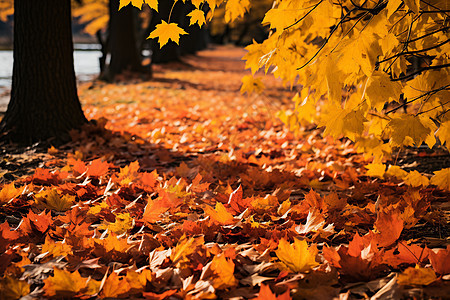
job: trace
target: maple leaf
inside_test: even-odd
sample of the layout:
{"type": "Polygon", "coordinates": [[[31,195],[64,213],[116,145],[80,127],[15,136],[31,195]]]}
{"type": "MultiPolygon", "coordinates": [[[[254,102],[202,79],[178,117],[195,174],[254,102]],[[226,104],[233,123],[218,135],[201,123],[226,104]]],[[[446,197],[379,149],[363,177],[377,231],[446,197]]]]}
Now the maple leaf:
{"type": "Polygon", "coordinates": [[[401,146],[404,145],[409,146],[413,144],[419,146],[427,137],[430,132],[430,129],[424,126],[420,118],[413,115],[405,115],[407,114],[394,118],[388,123],[388,127],[392,130],[391,139],[392,143],[397,146],[401,146]]]}
{"type": "Polygon", "coordinates": [[[436,135],[444,146],[444,143],[448,149],[450,149],[450,121],[446,121],[441,123],[437,132],[436,131],[436,135]]]}
{"type": "Polygon", "coordinates": [[[153,278],[152,272],[148,269],[144,269],[139,272],[131,270],[128,270],[125,278],[128,283],[129,284],[131,289],[137,289],[139,290],[145,288],[147,282],[151,282],[153,278]]]}
{"type": "Polygon", "coordinates": [[[368,176],[382,178],[384,177],[386,166],[383,164],[376,163],[372,163],[365,166],[368,170],[366,173],[368,176]]]}
{"type": "Polygon", "coordinates": [[[234,276],[234,272],[235,266],[232,260],[226,258],[224,254],[219,254],[212,259],[211,265],[211,269],[217,277],[213,281],[214,288],[219,289],[223,289],[232,287],[237,285],[238,283],[237,279],[234,276]]]}
{"type": "Polygon", "coordinates": [[[403,179],[409,174],[399,166],[391,165],[390,164],[386,172],[386,175],[391,176],[393,176],[400,179],[403,179]]]}
{"type": "Polygon", "coordinates": [[[46,253],[47,252],[54,257],[61,256],[67,256],[68,254],[72,254],[72,247],[63,241],[61,242],[56,242],[52,240],[49,236],[46,236],[45,241],[45,242],[42,246],[42,253],[46,253]]]}
{"type": "Polygon", "coordinates": [[[100,159],[96,159],[92,161],[88,167],[87,172],[87,176],[92,177],[100,177],[104,175],[108,172],[110,164],[108,162],[104,162],[100,159]]]}
{"type": "Polygon", "coordinates": [[[369,101],[371,106],[379,111],[381,111],[383,107],[386,102],[394,101],[398,100],[400,95],[402,91],[402,86],[397,82],[391,81],[390,77],[384,72],[380,71],[375,71],[372,75],[368,81],[366,89],[365,94],[369,101]]]}
{"type": "Polygon", "coordinates": [[[264,25],[269,23],[271,29],[276,29],[277,31],[281,31],[290,26],[294,24],[301,16],[300,10],[296,9],[284,9],[272,8],[265,14],[264,18],[261,23],[264,25]]]}
{"type": "Polygon", "coordinates": [[[194,24],[198,24],[201,29],[201,26],[206,23],[205,16],[203,11],[199,9],[195,9],[188,14],[186,15],[190,17],[190,26],[192,26],[194,24]]]}
{"type": "Polygon", "coordinates": [[[248,11],[250,5],[250,1],[248,0],[228,0],[226,4],[225,12],[225,16],[224,18],[226,23],[229,23],[235,20],[240,17],[244,16],[245,12],[248,11]]]}
{"type": "Polygon", "coordinates": [[[158,11],[158,0],[144,0],[146,4],[148,4],[150,7],[151,8],[155,10],[157,13],[158,11]]]}
{"type": "Polygon", "coordinates": [[[397,283],[401,285],[428,285],[432,283],[438,279],[433,269],[429,268],[421,268],[417,264],[415,268],[411,267],[406,269],[405,271],[398,275],[397,283]]]}
{"type": "Polygon", "coordinates": [[[399,216],[398,212],[380,212],[377,219],[375,223],[376,228],[380,233],[376,238],[379,247],[387,247],[393,243],[399,238],[401,233],[403,229],[403,220],[399,216]]]}
{"type": "Polygon", "coordinates": [[[442,275],[450,274],[450,245],[448,245],[446,249],[441,249],[437,250],[437,251],[433,249],[429,251],[429,258],[432,266],[436,272],[442,275]]]}
{"type": "Polygon", "coordinates": [[[276,294],[272,292],[269,285],[261,284],[260,290],[258,294],[258,297],[252,299],[255,300],[287,300],[292,299],[290,295],[289,289],[284,293],[278,296],[276,296],[276,294]]]}
{"type": "Polygon", "coordinates": [[[176,246],[172,251],[170,258],[173,263],[178,267],[187,262],[189,262],[189,259],[187,257],[195,251],[197,247],[204,244],[204,237],[202,236],[196,238],[192,237],[188,239],[185,235],[183,235],[178,242],[176,246]]]}
{"type": "Polygon", "coordinates": [[[134,6],[140,9],[141,9],[143,4],[144,0],[120,0],[119,10],[131,3],[134,6]]]}
{"type": "Polygon", "coordinates": [[[275,252],[277,256],[281,261],[284,268],[291,271],[296,272],[305,272],[309,271],[314,267],[320,265],[315,259],[318,252],[317,246],[313,245],[309,247],[305,240],[294,239],[294,243],[290,244],[286,239],[281,239],[279,242],[278,248],[275,252]]]}
{"type": "Polygon", "coordinates": [[[106,238],[102,239],[96,239],[95,238],[94,243],[103,247],[106,253],[113,251],[115,251],[119,253],[125,253],[130,247],[130,246],[127,241],[127,239],[122,238],[118,238],[115,234],[111,233],[106,238]]]}
{"type": "Polygon", "coordinates": [[[160,24],[156,25],[156,29],[151,32],[148,38],[157,38],[161,48],[170,40],[174,41],[177,45],[179,42],[180,35],[188,34],[186,32],[175,23],[168,23],[163,20],[162,20],[160,24]]]}
{"type": "Polygon", "coordinates": [[[17,189],[16,190],[15,186],[13,182],[11,183],[3,186],[3,187],[0,192],[0,205],[2,205],[9,202],[13,199],[17,197],[24,191],[25,187],[17,189]]]}
{"type": "Polygon", "coordinates": [[[81,291],[86,288],[87,279],[82,277],[81,276],[78,271],[71,273],[69,271],[61,270],[55,267],[54,270],[54,276],[48,278],[44,280],[44,285],[43,289],[46,296],[63,296],[68,297],[73,296],[81,291]]]}
{"type": "Polygon", "coordinates": [[[134,161],[128,165],[123,168],[121,168],[119,173],[117,177],[117,181],[122,185],[128,185],[135,181],[139,176],[139,175],[138,171],[140,167],[138,161],[134,161]]]}
{"type": "Polygon", "coordinates": [[[241,213],[250,206],[251,199],[243,199],[243,190],[241,185],[239,185],[239,187],[230,194],[229,199],[227,203],[235,212],[239,214],[241,213]]]}
{"type": "Polygon", "coordinates": [[[245,69],[249,69],[250,67],[251,71],[252,75],[253,75],[262,67],[261,58],[266,54],[263,47],[263,44],[259,44],[254,40],[253,39],[253,43],[244,48],[248,51],[242,58],[242,60],[245,60],[245,69]]]}
{"type": "Polygon", "coordinates": [[[57,190],[54,188],[50,190],[45,190],[35,195],[35,201],[37,206],[42,208],[46,208],[62,212],[69,210],[74,204],[75,200],[75,196],[67,195],[60,196],[57,190]]]}
{"type": "Polygon", "coordinates": [[[19,227],[20,231],[21,232],[26,235],[32,234],[34,230],[33,231],[34,227],[38,232],[44,233],[49,227],[53,222],[52,219],[50,210],[47,214],[44,211],[39,214],[35,214],[32,210],[30,210],[26,218],[25,217],[19,227]]]}
{"type": "Polygon", "coordinates": [[[108,222],[106,221],[97,228],[104,230],[108,229],[110,231],[116,234],[116,235],[120,235],[126,232],[134,227],[134,220],[130,215],[129,213],[120,213],[115,216],[115,222],[108,222]]]}
{"type": "Polygon", "coordinates": [[[69,158],[67,162],[70,167],[75,174],[78,175],[84,174],[87,170],[88,169],[86,165],[82,160],[71,158],[69,158]]]}
{"type": "Polygon", "coordinates": [[[415,170],[408,173],[408,174],[404,179],[405,183],[409,185],[414,187],[423,186],[428,186],[429,184],[429,179],[425,176],[419,173],[419,172],[415,170]]]}
{"type": "Polygon", "coordinates": [[[450,168],[446,168],[439,171],[434,172],[434,176],[431,177],[430,183],[437,186],[442,189],[449,190],[450,190],[450,168]]]}
{"type": "Polygon", "coordinates": [[[209,215],[211,219],[212,220],[219,223],[219,224],[226,225],[234,224],[235,222],[233,215],[226,210],[222,203],[218,202],[217,202],[214,210],[211,206],[209,206],[205,205],[203,209],[207,215],[209,215]]]}
{"type": "Polygon", "coordinates": [[[147,223],[154,223],[160,219],[160,215],[165,212],[170,208],[170,205],[166,199],[161,197],[157,198],[158,199],[152,200],[149,196],[149,198],[142,217],[142,220],[147,223]]]}
{"type": "Polygon", "coordinates": [[[12,231],[8,223],[6,221],[0,225],[0,253],[5,251],[9,244],[13,241],[20,237],[19,233],[16,231],[12,231]]]}
{"type": "Polygon", "coordinates": [[[107,278],[100,292],[99,297],[102,298],[114,298],[121,297],[127,295],[131,288],[129,284],[125,279],[120,277],[114,272],[112,272],[107,278]]]}
{"type": "Polygon", "coordinates": [[[29,294],[30,292],[30,285],[24,280],[19,280],[11,276],[6,275],[6,276],[0,279],[0,288],[1,292],[0,299],[19,299],[29,294]]]}
{"type": "Polygon", "coordinates": [[[384,259],[389,265],[396,267],[403,263],[413,264],[417,264],[422,263],[427,260],[428,256],[429,250],[428,248],[424,248],[414,244],[408,245],[403,242],[399,242],[397,249],[393,249],[389,252],[386,252],[384,259]],[[398,254],[394,254],[394,252],[398,252],[398,254]]]}
{"type": "Polygon", "coordinates": [[[242,78],[242,85],[240,90],[241,94],[242,94],[246,93],[251,94],[255,92],[257,93],[261,93],[264,89],[265,88],[263,82],[262,84],[261,78],[255,78],[251,75],[247,75],[242,78]]]}

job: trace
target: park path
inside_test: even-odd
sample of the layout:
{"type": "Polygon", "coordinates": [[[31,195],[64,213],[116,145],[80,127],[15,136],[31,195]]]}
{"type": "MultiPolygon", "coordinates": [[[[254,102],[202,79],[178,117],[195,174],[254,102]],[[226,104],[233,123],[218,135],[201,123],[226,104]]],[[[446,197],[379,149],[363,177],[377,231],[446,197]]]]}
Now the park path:
{"type": "Polygon", "coordinates": [[[138,136],[151,144],[184,153],[212,153],[216,151],[227,153],[238,151],[244,156],[254,152],[288,152],[296,147],[297,142],[276,116],[278,111],[294,107],[291,99],[295,92],[283,86],[282,83],[271,76],[262,79],[268,90],[260,95],[241,95],[240,90],[242,77],[251,72],[243,70],[245,65],[241,59],[245,54],[245,49],[229,46],[216,46],[210,49],[199,52],[198,55],[185,57],[182,63],[173,63],[154,67],[154,77],[151,81],[129,80],[117,84],[87,83],[79,85],[80,99],[88,119],[107,118],[106,128],[111,130],[138,136]]]}

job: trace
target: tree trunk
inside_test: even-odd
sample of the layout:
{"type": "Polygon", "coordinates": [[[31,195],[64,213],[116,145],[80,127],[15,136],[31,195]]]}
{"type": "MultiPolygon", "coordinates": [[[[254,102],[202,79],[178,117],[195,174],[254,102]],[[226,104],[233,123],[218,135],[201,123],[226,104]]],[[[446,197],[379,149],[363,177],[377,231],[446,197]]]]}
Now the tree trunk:
{"type": "Polygon", "coordinates": [[[100,78],[109,81],[114,81],[115,76],[127,71],[151,74],[151,69],[143,67],[141,63],[141,57],[137,46],[134,9],[131,5],[124,7],[119,11],[119,0],[110,0],[109,5],[110,14],[109,33],[109,46],[110,60],[100,78]]]}
{"type": "Polygon", "coordinates": [[[69,131],[79,127],[87,121],[84,115],[77,95],[75,75],[73,61],[73,47],[71,27],[71,5],[70,0],[47,0],[43,1],[27,0],[14,1],[14,56],[11,98],[5,115],[0,125],[0,129],[4,138],[24,144],[28,144],[53,138],[57,142],[69,141],[69,131]]]}

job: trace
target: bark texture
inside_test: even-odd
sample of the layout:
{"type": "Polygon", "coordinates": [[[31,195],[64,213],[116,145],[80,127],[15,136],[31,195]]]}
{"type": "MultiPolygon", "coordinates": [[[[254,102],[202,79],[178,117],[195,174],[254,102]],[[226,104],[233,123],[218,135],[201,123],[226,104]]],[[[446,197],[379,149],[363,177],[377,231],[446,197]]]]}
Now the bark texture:
{"type": "Polygon", "coordinates": [[[135,19],[137,15],[135,9],[130,5],[123,7],[119,12],[119,0],[110,0],[109,4],[110,16],[108,46],[108,51],[110,55],[110,59],[107,63],[104,71],[99,78],[108,81],[113,81],[115,76],[127,71],[143,73],[150,75],[152,70],[148,67],[143,67],[141,61],[141,56],[137,47],[136,28],[135,19]]]}
{"type": "Polygon", "coordinates": [[[14,56],[11,98],[5,115],[0,125],[3,137],[22,144],[29,144],[50,139],[61,142],[69,140],[69,131],[79,127],[87,121],[83,113],[77,94],[73,58],[73,48],[71,26],[71,5],[70,0],[47,0],[43,1],[27,0],[14,1],[14,56]]]}

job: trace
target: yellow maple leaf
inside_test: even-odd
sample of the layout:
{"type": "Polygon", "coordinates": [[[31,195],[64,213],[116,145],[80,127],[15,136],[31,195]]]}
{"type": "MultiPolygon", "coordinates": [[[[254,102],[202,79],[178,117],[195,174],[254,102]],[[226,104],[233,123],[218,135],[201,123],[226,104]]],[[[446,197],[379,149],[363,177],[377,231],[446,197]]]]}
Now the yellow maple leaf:
{"type": "Polygon", "coordinates": [[[239,283],[234,276],[234,270],[235,266],[232,260],[226,258],[223,254],[219,254],[212,259],[211,265],[211,269],[217,277],[213,279],[213,284],[214,288],[219,289],[223,289],[235,286],[239,283]]]}
{"type": "Polygon", "coordinates": [[[100,293],[99,297],[102,298],[117,298],[117,297],[126,295],[130,290],[131,289],[130,285],[127,280],[124,279],[119,277],[115,272],[112,272],[108,277],[105,282],[100,293]]]}
{"type": "Polygon", "coordinates": [[[20,189],[15,188],[15,187],[14,183],[9,183],[11,184],[4,185],[0,192],[0,205],[3,204],[7,203],[18,196],[23,192],[24,188],[18,188],[20,189]]]}
{"type": "Polygon", "coordinates": [[[423,186],[428,186],[429,184],[429,179],[425,176],[421,175],[418,171],[415,170],[410,172],[409,173],[404,179],[405,183],[409,185],[414,187],[423,186]]]}
{"type": "Polygon", "coordinates": [[[206,214],[210,216],[211,219],[221,224],[227,225],[232,224],[234,223],[234,219],[233,215],[226,210],[222,203],[218,202],[217,202],[214,210],[211,206],[206,206],[203,208],[206,214]]]}
{"type": "Polygon", "coordinates": [[[431,184],[435,185],[442,189],[450,190],[450,168],[446,168],[439,171],[434,172],[434,176],[432,176],[431,180],[431,184]]]}
{"type": "Polygon", "coordinates": [[[426,139],[430,132],[430,128],[428,128],[422,123],[420,118],[413,115],[408,114],[404,114],[394,118],[389,122],[387,126],[391,129],[391,140],[394,146],[398,146],[405,145],[409,146],[412,144],[418,146],[426,139]]]}
{"type": "Polygon", "coordinates": [[[245,69],[251,69],[252,75],[254,75],[263,65],[262,61],[261,63],[261,59],[266,53],[264,44],[259,44],[254,40],[253,39],[253,43],[244,48],[249,52],[243,56],[242,60],[245,60],[245,69]]]}
{"type": "Polygon", "coordinates": [[[240,17],[244,16],[245,12],[247,12],[249,8],[250,4],[250,0],[228,0],[226,4],[225,13],[225,23],[229,23],[235,20],[240,17]]]}
{"type": "Polygon", "coordinates": [[[131,3],[134,6],[140,9],[141,9],[143,4],[144,0],[120,0],[119,10],[131,3]]]}
{"type": "Polygon", "coordinates": [[[401,167],[393,165],[389,165],[388,169],[386,172],[386,173],[388,176],[392,176],[400,179],[404,179],[408,174],[408,172],[402,169],[401,168],[401,167]]]}
{"type": "Polygon", "coordinates": [[[260,93],[265,88],[263,83],[262,82],[260,77],[256,78],[255,78],[251,75],[245,75],[242,79],[242,85],[240,91],[243,95],[246,91],[248,94],[252,94],[253,92],[260,93]]]}
{"type": "Polygon", "coordinates": [[[191,3],[197,8],[201,7],[200,6],[200,4],[201,4],[205,1],[203,0],[191,0],[191,3]]]}
{"type": "Polygon", "coordinates": [[[288,10],[286,9],[272,8],[266,13],[264,18],[262,22],[263,25],[270,24],[270,28],[280,32],[289,26],[293,25],[301,16],[301,10],[297,9],[292,9],[288,10]]]}
{"type": "Polygon", "coordinates": [[[192,237],[188,239],[185,235],[183,235],[178,242],[176,246],[172,251],[170,258],[173,263],[178,267],[182,264],[187,262],[190,260],[186,257],[191,254],[196,250],[197,246],[204,244],[204,237],[202,236],[196,238],[192,237]]]}
{"type": "Polygon", "coordinates": [[[133,270],[128,270],[125,278],[128,283],[132,289],[144,289],[147,283],[148,282],[152,281],[152,274],[151,270],[147,269],[144,269],[139,272],[137,272],[133,270]]]}
{"type": "Polygon", "coordinates": [[[204,24],[206,23],[204,12],[198,9],[195,9],[188,14],[186,15],[190,17],[190,26],[197,23],[199,26],[200,27],[204,24]]]}
{"type": "Polygon", "coordinates": [[[151,8],[155,10],[157,13],[158,11],[158,0],[145,0],[145,3],[149,5],[150,7],[151,8]]]}
{"type": "Polygon", "coordinates": [[[366,173],[366,175],[373,177],[383,178],[385,171],[386,168],[384,164],[380,163],[372,163],[365,166],[368,170],[366,173]]]}
{"type": "Polygon", "coordinates": [[[442,144],[446,144],[444,145],[448,148],[446,149],[450,149],[450,121],[446,121],[446,122],[441,123],[436,135],[438,137],[442,144]]]}
{"type": "Polygon", "coordinates": [[[188,34],[186,32],[175,23],[167,23],[163,20],[162,19],[161,24],[156,25],[156,29],[151,32],[148,38],[159,38],[158,42],[159,42],[161,48],[170,40],[174,41],[177,44],[179,44],[180,35],[188,34]]]}
{"type": "Polygon", "coordinates": [[[62,212],[69,210],[74,204],[75,200],[75,196],[70,195],[66,195],[60,196],[57,190],[53,188],[53,189],[49,190],[45,190],[35,195],[35,202],[38,207],[45,208],[62,212]]]}
{"type": "Polygon", "coordinates": [[[397,82],[392,81],[386,73],[379,71],[375,71],[369,79],[366,87],[365,94],[371,106],[379,111],[381,111],[383,107],[386,102],[394,101],[398,101],[399,98],[402,91],[402,86],[397,82]]]}
{"type": "Polygon", "coordinates": [[[108,229],[108,230],[113,232],[118,235],[120,235],[126,232],[130,229],[134,227],[134,220],[130,215],[129,213],[120,213],[115,216],[115,222],[109,222],[105,221],[97,228],[104,230],[108,229]]]}
{"type": "Polygon", "coordinates": [[[42,253],[48,252],[50,254],[54,257],[61,256],[67,256],[68,254],[72,254],[72,247],[63,241],[61,242],[56,242],[52,240],[48,235],[45,239],[45,242],[42,247],[42,253]]]}
{"type": "Polygon", "coordinates": [[[278,246],[277,250],[275,251],[277,256],[281,261],[284,268],[290,270],[294,272],[305,272],[320,264],[315,260],[318,250],[315,245],[308,247],[307,242],[304,240],[295,239],[294,244],[290,244],[286,239],[281,239],[278,246]]]}
{"type": "Polygon", "coordinates": [[[44,280],[44,288],[45,295],[49,296],[62,295],[68,296],[72,296],[79,292],[86,287],[86,283],[87,279],[82,277],[78,271],[71,273],[69,271],[61,270],[57,268],[54,268],[54,276],[48,278],[44,280]]]}
{"type": "Polygon", "coordinates": [[[401,285],[428,285],[437,280],[436,273],[430,268],[422,268],[416,265],[416,267],[410,267],[406,269],[403,273],[399,274],[397,279],[397,283],[401,285]]]}

